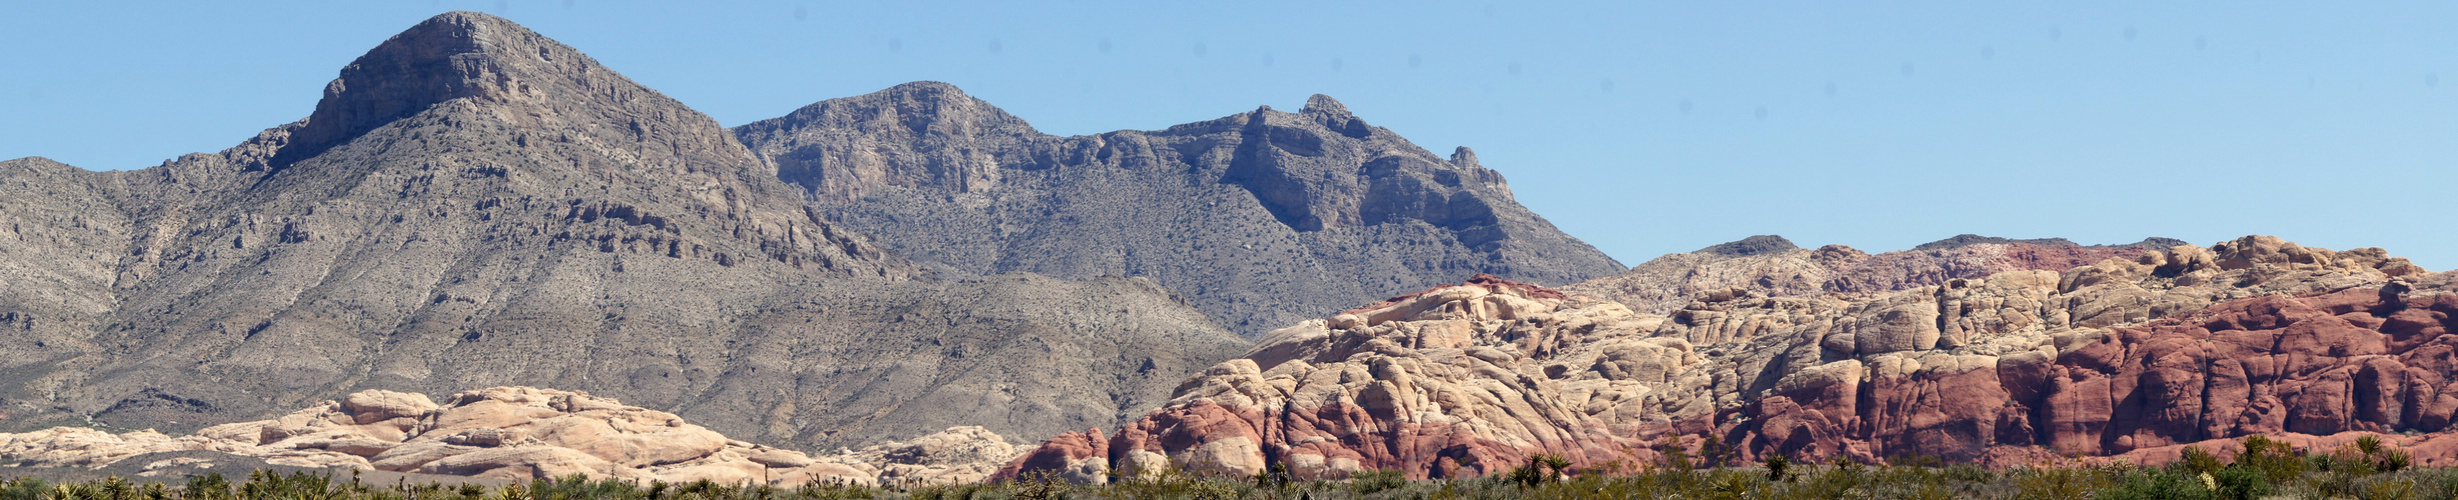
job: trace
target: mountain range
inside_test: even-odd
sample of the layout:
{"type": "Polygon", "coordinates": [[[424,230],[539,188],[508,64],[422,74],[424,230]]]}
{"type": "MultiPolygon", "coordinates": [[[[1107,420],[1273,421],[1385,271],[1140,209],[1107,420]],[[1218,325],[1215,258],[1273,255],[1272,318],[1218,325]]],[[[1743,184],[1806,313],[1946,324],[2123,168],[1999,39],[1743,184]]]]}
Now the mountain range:
{"type": "Polygon", "coordinates": [[[1464,146],[1439,156],[1317,94],[1295,113],[1265,108],[1157,130],[1057,137],[943,82],[914,82],[730,128],[563,45],[497,16],[455,11],[418,23],[344,66],[305,119],[267,129],[233,147],[134,170],[92,171],[37,157],[0,161],[0,456],[74,465],[109,461],[80,447],[106,442],[111,460],[168,450],[212,450],[399,472],[742,479],[789,462],[799,481],[958,478],[1049,472],[1087,482],[1168,465],[1252,476],[1275,465],[1320,478],[1380,468],[1423,478],[1493,474],[1549,453],[1588,468],[1652,459],[1662,445],[1727,449],[1731,456],[1878,461],[1904,453],[2010,465],[2084,454],[2156,461],[2197,443],[2263,433],[2316,443],[2364,432],[2456,451],[2458,274],[2430,272],[2375,247],[2332,252],[2259,235],[2202,246],[2160,237],[2120,246],[1963,235],[1887,253],[1756,236],[1625,267],[1517,203],[1504,177],[1464,146]],[[961,460],[897,455],[912,442],[967,449],[961,460]],[[613,436],[552,434],[575,425],[613,436]],[[641,447],[593,447],[603,437],[641,447]]]}
{"type": "Polygon", "coordinates": [[[0,429],[26,429],[67,422],[176,431],[273,414],[367,388],[443,394],[503,384],[577,388],[680,414],[732,435],[805,446],[856,445],[972,424],[1028,439],[1132,418],[1155,405],[1180,378],[1241,351],[1268,326],[1481,271],[1559,284],[1620,271],[1618,264],[1513,203],[1501,178],[1464,153],[1442,160],[1320,98],[1298,115],[1264,110],[1162,131],[1051,138],[945,84],[913,83],[864,97],[832,100],[733,130],[558,43],[496,16],[455,11],[388,38],[340,71],[306,119],[268,129],[232,148],[129,171],[89,171],[34,157],[0,163],[0,216],[9,232],[0,242],[0,327],[0,429]]]}
{"type": "Polygon", "coordinates": [[[1192,304],[1231,329],[1250,336],[1327,311],[1483,272],[1540,283],[1567,284],[1622,272],[1620,264],[1517,204],[1500,174],[1481,165],[1467,147],[1443,158],[1368,123],[1328,96],[1316,95],[1297,113],[1263,109],[1156,131],[1122,131],[1079,137],[1053,137],[949,85],[921,81],[858,97],[822,101],[782,117],[734,128],[741,140],[775,165],[781,178],[803,188],[822,217],[874,237],[886,250],[961,275],[1026,272],[1071,279],[1142,275],[1185,295],[1192,304]]]}

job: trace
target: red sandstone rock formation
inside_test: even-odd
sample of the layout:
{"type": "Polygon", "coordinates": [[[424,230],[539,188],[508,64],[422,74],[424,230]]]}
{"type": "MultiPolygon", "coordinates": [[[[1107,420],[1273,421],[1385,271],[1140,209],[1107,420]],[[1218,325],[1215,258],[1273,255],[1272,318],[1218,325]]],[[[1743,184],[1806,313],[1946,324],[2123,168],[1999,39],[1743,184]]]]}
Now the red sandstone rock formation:
{"type": "Polygon", "coordinates": [[[1690,398],[1702,392],[1670,389],[1707,383],[1702,374],[1680,369],[1701,362],[1685,340],[1644,335],[1635,315],[1617,303],[1570,297],[1542,288],[1480,275],[1466,284],[1445,286],[1273,332],[1264,345],[1243,358],[1221,363],[1183,386],[1165,407],[1105,438],[1098,429],[1059,436],[1002,470],[1003,478],[1029,471],[1055,471],[1070,479],[1097,482],[1114,473],[1129,474],[1175,466],[1206,473],[1252,475],[1277,462],[1301,477],[1336,477],[1360,470],[1397,469],[1419,478],[1485,475],[1520,465],[1532,453],[1558,454],[1587,465],[1645,457],[1645,445],[1616,424],[1706,411],[1709,402],[1690,398]],[[1566,381],[1553,376],[1574,371],[1591,376],[1566,381]]]}
{"type": "Polygon", "coordinates": [[[1815,456],[1837,454],[1923,454],[1975,459],[2000,446],[2040,446],[2057,453],[2101,455],[2252,435],[2425,432],[2445,432],[2457,407],[2458,337],[2450,335],[2458,308],[2458,293],[2400,295],[2395,286],[2355,288],[2297,296],[2260,296],[2229,301],[2183,315],[2068,341],[2055,357],[2031,353],[2002,357],[1994,365],[1874,369],[1882,374],[1860,384],[1808,384],[1777,391],[1726,417],[1726,433],[1754,452],[1815,456]]]}
{"type": "Polygon", "coordinates": [[[1164,408],[1106,437],[1098,429],[1061,436],[1001,470],[1003,478],[1043,469],[1088,481],[1165,466],[1249,475],[1276,463],[1301,476],[1333,476],[1365,469],[1399,470],[1413,477],[1480,475],[1505,470],[1538,453],[1561,455],[1583,468],[1650,459],[1649,445],[1671,435],[1695,447],[1711,439],[1736,445],[1743,460],[1781,453],[1805,460],[1841,456],[1869,462],[1907,453],[2003,464],[2075,454],[2157,460],[2184,445],[2268,433],[2293,442],[2331,443],[2356,433],[2425,433],[2395,442],[2440,447],[2458,402],[2458,357],[2456,273],[2432,274],[2374,248],[2333,252],[2260,236],[2203,247],[2183,245],[2065,270],[2017,270],[1884,294],[1775,297],[1743,290],[1706,295],[1667,315],[1636,314],[1616,303],[1495,280],[1434,289],[1277,331],[1243,358],[1222,363],[1183,384],[1164,408]]]}

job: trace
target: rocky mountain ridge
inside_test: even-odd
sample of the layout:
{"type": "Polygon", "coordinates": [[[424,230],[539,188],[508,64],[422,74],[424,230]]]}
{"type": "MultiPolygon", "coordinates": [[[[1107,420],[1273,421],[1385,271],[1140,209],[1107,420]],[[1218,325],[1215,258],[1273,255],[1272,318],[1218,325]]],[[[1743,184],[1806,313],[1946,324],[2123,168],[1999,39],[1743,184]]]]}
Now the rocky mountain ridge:
{"type": "Polygon", "coordinates": [[[914,82],[862,96],[821,101],[783,117],[735,127],[735,135],[775,166],[780,177],[803,188],[823,218],[870,235],[894,252],[961,274],[1029,272],[1067,278],[1142,275],[1178,292],[1229,328],[1251,335],[1354,304],[1481,272],[1557,286],[1619,272],[1619,264],[1516,203],[1502,175],[1483,166],[1464,146],[1445,158],[1418,147],[1392,131],[1371,125],[1328,96],[1316,95],[1294,114],[1269,108],[1153,131],[1121,131],[1074,137],[1044,135],[1022,120],[942,82],[914,82]]]}
{"type": "Polygon", "coordinates": [[[383,42],[341,71],[308,119],[274,128],[219,154],[193,154],[141,171],[92,172],[36,158],[0,162],[0,279],[0,328],[0,429],[26,430],[88,419],[111,426],[188,431],[210,423],[259,418],[369,388],[442,394],[501,385],[577,387],[688,417],[728,434],[796,446],[840,446],[914,437],[963,423],[1029,437],[1129,417],[1156,403],[1174,379],[1244,348],[1245,343],[1148,279],[1118,278],[1069,281],[1022,274],[945,279],[804,208],[801,195],[712,119],[623,77],[577,51],[498,17],[458,11],[437,16],[383,42]]]}

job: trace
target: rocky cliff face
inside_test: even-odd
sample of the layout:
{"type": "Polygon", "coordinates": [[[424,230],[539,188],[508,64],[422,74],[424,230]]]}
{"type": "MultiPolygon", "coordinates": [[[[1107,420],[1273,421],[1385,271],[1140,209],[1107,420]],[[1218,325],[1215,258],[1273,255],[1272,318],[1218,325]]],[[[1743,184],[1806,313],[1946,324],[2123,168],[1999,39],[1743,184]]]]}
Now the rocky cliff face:
{"type": "Polygon", "coordinates": [[[1225,362],[1184,383],[1164,408],[1110,435],[1095,430],[1058,436],[1008,466],[1006,474],[1048,469],[1092,481],[1115,469],[1143,470],[1169,463],[1250,474],[1277,462],[1302,475],[1333,476],[1366,469],[1396,469],[1417,477],[1491,474],[1545,452],[1587,466],[1646,459],[1667,435],[1695,447],[1709,440],[1736,444],[1745,460],[1776,453],[1811,459],[1841,456],[1864,461],[1915,453],[1961,460],[2117,453],[2260,433],[2311,437],[2344,432],[2443,433],[2458,402],[2450,397],[2458,273],[2431,274],[2375,248],[2335,252],[2258,236],[2203,247],[2182,245],[2062,271],[2016,270],[1871,296],[1774,297],[1744,292],[1704,298],[1665,315],[1635,313],[1616,303],[1493,279],[1443,287],[1278,331],[1243,358],[1225,362]]]}
{"type": "Polygon", "coordinates": [[[61,427],[17,434],[0,433],[0,457],[15,466],[101,468],[140,455],[182,451],[210,451],[264,459],[275,465],[371,470],[519,480],[553,479],[575,474],[601,479],[767,484],[789,487],[808,484],[956,483],[980,481],[1020,451],[1000,436],[978,427],[954,427],[911,440],[817,455],[734,440],[671,414],[577,392],[523,387],[498,387],[453,394],[441,405],[424,395],[376,390],[355,393],[267,420],[214,425],[187,436],[172,437],[148,430],[117,434],[81,427],[61,427]]]}
{"type": "Polygon", "coordinates": [[[1118,279],[1072,282],[1022,275],[943,280],[801,205],[802,196],[711,119],[605,68],[579,52],[501,19],[472,12],[438,16],[386,41],[340,72],[308,120],[272,129],[226,152],[185,156],[156,168],[96,174],[33,158],[0,164],[0,253],[0,325],[14,330],[0,344],[0,428],[26,429],[81,416],[131,428],[193,429],[206,423],[261,417],[366,388],[437,393],[512,384],[575,387],[678,413],[732,434],[776,443],[854,445],[976,423],[1010,435],[1033,436],[1116,421],[1156,402],[1172,380],[1243,348],[1240,340],[1149,281],[1118,279]]]}
{"type": "Polygon", "coordinates": [[[1669,254],[1641,264],[1624,273],[1561,287],[1565,290],[1621,302],[1640,312],[1665,314],[1699,298],[1744,293],[1791,297],[1815,295],[1862,296],[1941,284],[1954,279],[1980,278],[2011,270],[2063,271],[2113,257],[2126,257],[2185,243],[2168,238],[2149,238],[2134,244],[2081,246],[2060,238],[2014,240],[1966,234],[1917,246],[1910,250],[1870,254],[1839,244],[1803,250],[1781,236],[1761,235],[1681,254],[1669,254]]]}
{"type": "Polygon", "coordinates": [[[1145,276],[1177,291],[1230,328],[1251,335],[1354,304],[1482,272],[1538,283],[1565,284],[1620,272],[1619,264],[1515,203],[1501,175],[1481,165],[1467,148],[1442,158],[1366,122],[1329,97],[1316,95],[1296,114],[1268,109],[1154,131],[1122,131],[1073,138],[1042,135],[1023,121],[945,84],[920,81],[864,96],[823,101],[780,118],[744,125],[733,132],[777,167],[780,176],[805,188],[823,218],[875,236],[888,249],[962,274],[1030,272],[1062,277],[1145,276]]]}

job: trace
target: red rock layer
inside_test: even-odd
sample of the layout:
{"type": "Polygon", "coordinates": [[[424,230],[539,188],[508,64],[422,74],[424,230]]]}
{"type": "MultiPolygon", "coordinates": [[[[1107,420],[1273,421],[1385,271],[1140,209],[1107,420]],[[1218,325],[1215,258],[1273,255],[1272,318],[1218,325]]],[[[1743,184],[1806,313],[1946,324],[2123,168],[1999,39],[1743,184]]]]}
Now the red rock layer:
{"type": "MultiPolygon", "coordinates": [[[[1488,278],[1438,288],[1276,331],[1242,358],[1220,363],[1179,386],[1165,407],[1106,437],[1094,430],[1055,439],[1002,474],[1051,469],[1088,482],[1167,466],[1248,475],[1280,465],[1301,476],[1331,476],[1370,469],[1397,470],[1414,478],[1499,473],[1538,453],[1559,455],[1586,469],[1649,460],[1660,437],[1733,444],[1747,461],[1778,453],[1812,461],[1841,456],[1866,462],[1913,454],[1998,464],[2030,462],[2068,455],[2159,460],[2183,445],[2263,433],[2319,446],[2353,438],[2351,433],[2416,433],[2393,442],[2458,449],[2450,428],[2458,394],[2458,273],[2430,274],[2375,247],[2337,252],[2255,235],[2203,248],[2185,245],[2060,271],[2019,270],[1878,295],[1774,297],[1738,291],[1702,297],[1668,315],[1636,314],[1621,304],[1488,278]]],[[[2015,260],[2069,258],[2016,252],[2015,260]]]]}
{"type": "Polygon", "coordinates": [[[2383,433],[2447,431],[2458,401],[2458,336],[2449,335],[2458,324],[2458,293],[2402,297],[2395,283],[2389,288],[2359,288],[2296,297],[2264,296],[2229,301],[2177,317],[2126,328],[2070,346],[2052,360],[2042,355],[1964,371],[1934,371],[1903,378],[1876,377],[1864,384],[1837,384],[1775,393],[1719,417],[1724,432],[1756,454],[1783,453],[1799,457],[1846,455],[1865,459],[1910,453],[1976,460],[2000,447],[2040,446],[2059,454],[2103,455],[2259,434],[2329,435],[2352,431],[2383,433]]]}

